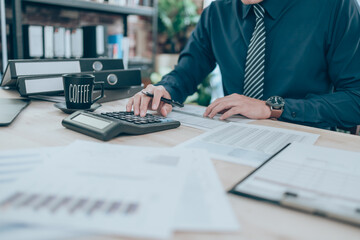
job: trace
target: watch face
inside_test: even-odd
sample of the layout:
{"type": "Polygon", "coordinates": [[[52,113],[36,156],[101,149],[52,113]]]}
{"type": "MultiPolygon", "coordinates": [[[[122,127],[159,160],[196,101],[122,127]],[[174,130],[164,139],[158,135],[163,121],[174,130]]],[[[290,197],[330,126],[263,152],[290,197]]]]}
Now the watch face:
{"type": "Polygon", "coordinates": [[[278,96],[273,96],[271,97],[266,101],[268,105],[269,105],[275,108],[281,108],[283,107],[285,103],[283,98],[278,96]]]}

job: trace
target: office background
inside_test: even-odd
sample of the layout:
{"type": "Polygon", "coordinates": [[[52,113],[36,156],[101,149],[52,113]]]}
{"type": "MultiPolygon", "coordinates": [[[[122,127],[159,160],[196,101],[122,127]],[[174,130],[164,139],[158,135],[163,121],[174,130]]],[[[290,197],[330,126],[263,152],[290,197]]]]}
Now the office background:
{"type": "Polygon", "coordinates": [[[90,1],[80,0],[66,0],[62,1],[44,0],[1,0],[2,5],[6,6],[2,10],[2,17],[0,51],[1,58],[0,63],[0,74],[4,72],[7,59],[26,59],[30,58],[59,59],[63,58],[96,57],[124,58],[126,68],[142,68],[142,79],[145,84],[151,83],[151,78],[155,81],[173,66],[177,59],[177,55],[183,47],[193,27],[198,20],[203,8],[203,0],[187,0],[183,1],[167,0],[97,0],[90,1]],[[83,39],[96,39],[92,43],[83,39]]]}
{"type": "MultiPolygon", "coordinates": [[[[162,76],[169,72],[177,62],[179,52],[181,51],[198,20],[203,8],[210,4],[212,0],[186,0],[182,1],[172,0],[67,0],[60,1],[48,0],[0,0],[2,7],[1,17],[2,21],[0,27],[1,31],[0,52],[0,75],[2,75],[6,66],[7,59],[21,59],[25,58],[44,59],[62,59],[88,57],[124,58],[125,68],[142,68],[142,81],[145,85],[160,81],[162,76]]],[[[196,93],[188,98],[186,102],[195,102],[201,105],[206,106],[215,99],[223,95],[219,68],[214,70],[203,82],[196,93]]]]}
{"type": "MultiPolygon", "coordinates": [[[[0,0],[1,6],[6,6],[6,25],[0,29],[5,31],[6,45],[1,38],[1,55],[6,51],[6,58],[61,59],[92,56],[127,59],[127,68],[141,67],[143,83],[156,82],[175,65],[178,54],[198,19],[203,7],[211,1],[175,0],[132,1],[128,0],[113,1],[51,0],[0,0]],[[92,39],[90,47],[85,44],[84,39],[92,39]],[[185,12],[189,14],[185,17],[179,17],[185,12]],[[87,51],[88,48],[96,51],[87,51]]],[[[195,225],[190,221],[185,222],[192,230],[183,230],[173,227],[174,235],[172,239],[182,240],[187,239],[286,239],[297,240],[340,239],[359,240],[360,228],[325,218],[230,194],[226,194],[230,204],[229,212],[235,215],[241,227],[239,232],[217,232],[213,225],[230,227],[222,212],[219,218],[208,217],[222,204],[213,195],[220,196],[253,171],[254,166],[226,161],[222,158],[227,156],[213,157],[208,163],[214,167],[212,174],[202,162],[194,172],[196,177],[193,181],[207,187],[209,195],[205,195],[194,183],[185,188],[191,191],[190,218],[199,224],[195,225]],[[203,220],[193,209],[202,206],[206,209],[203,220]],[[218,179],[218,191],[208,179],[211,175],[218,179]],[[208,203],[215,203],[215,207],[208,207],[208,203]],[[200,226],[201,231],[194,231],[200,226]]],[[[150,157],[143,147],[156,147],[162,150],[176,146],[196,140],[201,145],[200,138],[210,140],[202,135],[208,131],[216,130],[216,134],[208,132],[216,138],[222,139],[222,133],[232,135],[240,140],[251,138],[268,145],[267,137],[239,136],[233,123],[229,126],[224,126],[231,131],[218,131],[213,124],[229,124],[224,122],[201,118],[204,107],[197,118],[190,110],[189,118],[202,128],[193,127],[183,124],[178,128],[172,130],[138,136],[124,135],[112,139],[110,143],[117,152],[111,152],[106,149],[107,144],[83,134],[67,129],[61,125],[62,120],[68,116],[55,107],[53,102],[33,100],[21,113],[10,126],[1,128],[0,148],[6,156],[2,155],[0,184],[9,184],[8,166],[21,170],[9,172],[16,177],[25,174],[27,170],[44,162],[33,158],[34,152],[43,154],[46,148],[59,147],[61,159],[73,160],[72,156],[67,158],[61,147],[69,147],[75,140],[83,140],[91,144],[86,149],[94,149],[96,154],[91,154],[95,163],[102,165],[108,159],[126,159],[126,153],[131,159],[133,151],[144,154],[153,163],[161,165],[166,162],[150,157]],[[13,165],[13,159],[6,154],[23,157],[26,149],[30,152],[29,163],[20,158],[15,160],[21,163],[13,165]],[[119,153],[117,147],[124,147],[125,154],[119,153]],[[127,145],[134,147],[135,151],[126,150],[127,145]],[[208,130],[202,129],[209,123],[208,130]]],[[[304,183],[313,188],[317,187],[314,182],[323,184],[330,193],[320,207],[328,208],[329,198],[335,194],[342,196],[343,192],[359,199],[358,182],[359,174],[358,154],[354,158],[354,163],[343,171],[345,163],[352,159],[344,151],[338,159],[342,162],[332,165],[326,154],[337,157],[337,150],[359,151],[360,137],[352,135],[287,123],[282,121],[260,120],[245,124],[246,128],[261,130],[269,126],[269,134],[296,130],[299,136],[309,134],[316,138],[315,146],[309,145],[309,150],[303,150],[291,156],[299,156],[303,153],[311,154],[310,150],[318,146],[331,150],[316,157],[312,156],[310,162],[315,164],[312,179],[302,164],[293,170],[297,173],[305,172],[304,183]],[[353,184],[339,180],[339,175],[353,184]],[[330,181],[323,181],[321,177],[328,177],[330,181]],[[330,169],[328,175],[324,169],[330,169]]],[[[210,101],[221,80],[217,69],[203,83],[196,94],[187,99],[205,105],[210,101]]],[[[93,227],[85,226],[91,232],[81,236],[71,236],[72,232],[59,231],[67,239],[119,239],[106,231],[107,236],[92,236],[95,227],[107,227],[105,223],[93,227]]],[[[98,112],[124,111],[127,99],[104,102],[98,112]]],[[[10,231],[23,233],[26,240],[30,237],[36,240],[36,230],[20,224],[15,226],[9,226],[10,231]]],[[[6,90],[0,87],[0,101],[19,97],[17,90],[6,90]]],[[[122,209],[129,213],[135,213],[138,205],[131,202],[125,205],[122,201],[122,209]]],[[[175,196],[176,188],[172,187],[163,191],[162,196],[175,196]]],[[[91,201],[91,211],[102,209],[100,201],[91,201]]],[[[60,176],[48,175],[57,180],[64,179],[59,167],[53,169],[60,176]]],[[[41,216],[38,211],[27,223],[34,224],[41,216]]],[[[33,200],[38,196],[27,196],[24,205],[38,202],[33,200]]],[[[346,205],[346,211],[350,209],[359,218],[359,207],[356,200],[356,209],[351,209],[346,205]]],[[[287,191],[285,196],[291,198],[303,195],[287,191]]],[[[72,169],[77,169],[75,162],[82,164],[76,161],[68,161],[72,169]]],[[[119,186],[117,181],[108,192],[114,192],[119,186]]],[[[72,150],[80,153],[85,151],[78,146],[72,150]]],[[[109,225],[114,223],[115,229],[120,225],[115,221],[109,221],[109,225]]],[[[2,72],[5,62],[3,57],[0,64],[2,72]]],[[[111,202],[111,210],[119,204],[111,202]]],[[[7,233],[6,224],[0,232],[7,233]]],[[[46,204],[51,197],[39,202],[46,204]]],[[[40,176],[41,182],[50,183],[40,176]]],[[[204,155],[200,155],[199,160],[205,160],[204,155]]],[[[143,192],[147,188],[143,186],[139,191],[143,192]]],[[[326,215],[323,211],[318,211],[319,215],[326,215]]],[[[3,235],[2,239],[14,239],[3,235]]],[[[92,188],[89,195],[96,193],[92,188]]],[[[134,226],[135,232],[139,230],[138,226],[134,226]]],[[[58,232],[53,233],[59,240],[58,232]]],[[[86,182],[86,187],[94,186],[86,182]]],[[[33,186],[24,188],[30,191],[33,186]]],[[[89,158],[83,157],[88,164],[89,158]]],[[[0,218],[7,220],[1,213],[0,218]]],[[[69,182],[67,186],[76,186],[69,182]]],[[[275,146],[278,141],[271,141],[275,146]]],[[[218,149],[210,144],[211,149],[218,149]]],[[[180,149],[179,156],[184,156],[180,149]]],[[[289,156],[287,160],[295,160],[289,156]]],[[[112,171],[117,169],[111,165],[112,171]]],[[[84,199],[76,199],[81,203],[84,199]]],[[[57,152],[49,153],[55,156],[57,152]]],[[[144,168],[148,173],[150,168],[144,168]]],[[[150,222],[156,222],[149,217],[150,222]]],[[[177,202],[172,199],[169,203],[177,202]]],[[[5,17],[5,10],[1,17],[5,17]]],[[[172,222],[165,218],[167,223],[172,222]]]]}

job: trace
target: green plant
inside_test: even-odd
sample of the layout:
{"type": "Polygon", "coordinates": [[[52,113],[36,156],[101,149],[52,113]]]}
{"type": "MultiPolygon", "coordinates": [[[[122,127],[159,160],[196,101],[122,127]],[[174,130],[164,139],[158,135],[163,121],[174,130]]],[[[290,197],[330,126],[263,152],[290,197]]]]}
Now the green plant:
{"type": "Polygon", "coordinates": [[[159,0],[158,5],[158,24],[159,42],[159,46],[160,50],[164,53],[179,53],[184,46],[187,40],[189,32],[195,26],[199,19],[199,15],[197,11],[197,7],[192,0],[159,0]]]}

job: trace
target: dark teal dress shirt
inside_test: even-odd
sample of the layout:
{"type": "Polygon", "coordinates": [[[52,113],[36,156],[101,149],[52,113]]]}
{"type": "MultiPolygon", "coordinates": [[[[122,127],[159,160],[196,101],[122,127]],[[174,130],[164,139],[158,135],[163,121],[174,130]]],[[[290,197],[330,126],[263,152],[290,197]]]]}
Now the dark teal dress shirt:
{"type": "MultiPolygon", "coordinates": [[[[338,126],[349,127],[360,124],[360,8],[355,0],[265,0],[261,3],[265,10],[265,24],[267,33],[266,44],[266,49],[264,91],[264,100],[271,96],[282,96],[285,100],[285,108],[280,120],[319,127],[329,127],[338,126]]],[[[172,98],[178,101],[183,101],[197,90],[197,86],[213,70],[217,63],[220,67],[225,95],[236,93],[243,94],[245,62],[248,47],[255,24],[255,16],[250,5],[245,5],[239,0],[220,0],[214,2],[204,10],[200,19],[186,46],[180,55],[178,64],[172,72],[165,76],[160,83],[168,90],[172,98]]]]}

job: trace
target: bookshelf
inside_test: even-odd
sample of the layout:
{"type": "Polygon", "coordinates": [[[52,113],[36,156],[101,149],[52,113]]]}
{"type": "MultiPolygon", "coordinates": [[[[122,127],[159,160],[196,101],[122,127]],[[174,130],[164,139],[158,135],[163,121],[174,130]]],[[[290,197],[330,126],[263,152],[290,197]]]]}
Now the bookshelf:
{"type": "Polygon", "coordinates": [[[11,0],[12,12],[12,23],[13,27],[12,36],[12,55],[14,59],[20,59],[24,58],[24,52],[23,39],[24,35],[22,26],[24,14],[23,11],[27,5],[36,6],[40,8],[53,7],[58,7],[64,9],[97,13],[117,15],[123,18],[123,32],[124,36],[128,36],[128,17],[132,15],[140,16],[150,18],[152,29],[148,31],[153,33],[151,37],[153,42],[151,52],[152,54],[151,59],[143,59],[138,57],[134,59],[129,58],[129,67],[141,67],[145,66],[146,69],[154,69],[156,52],[157,52],[156,46],[157,38],[157,16],[158,12],[157,5],[157,0],[153,0],[153,7],[143,6],[137,6],[117,5],[106,3],[108,2],[100,3],[91,1],[77,0],[11,0]]]}

